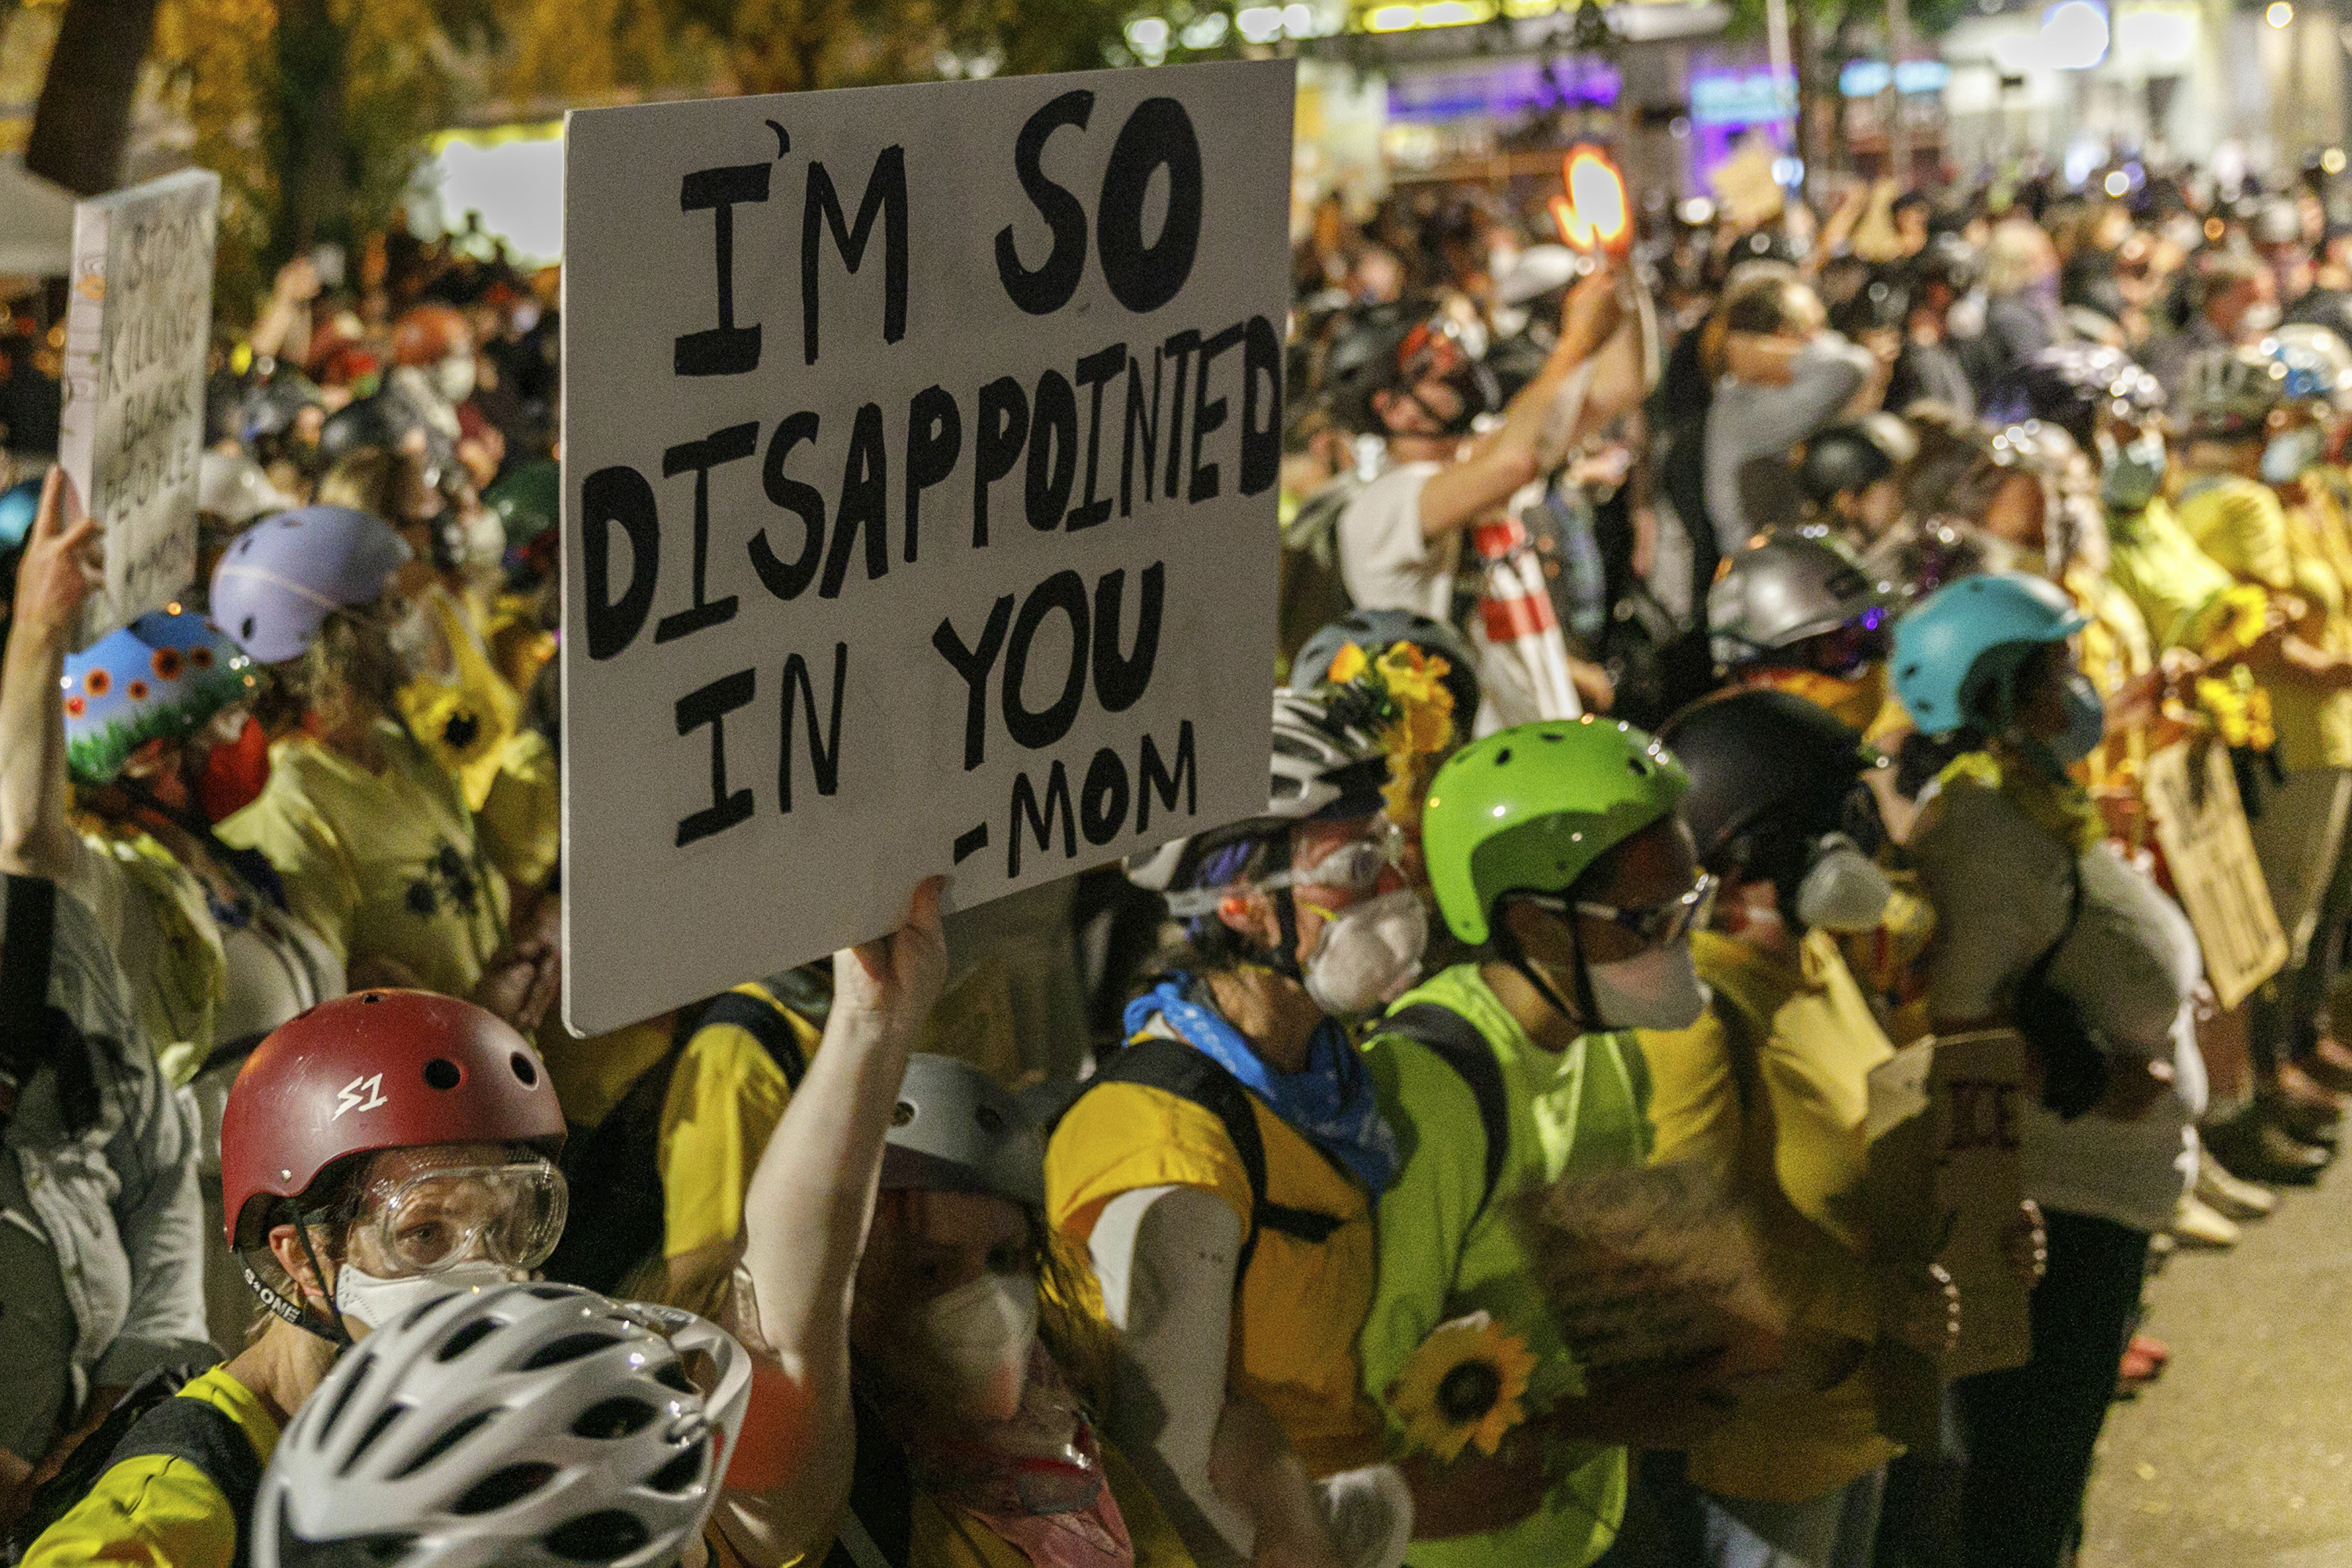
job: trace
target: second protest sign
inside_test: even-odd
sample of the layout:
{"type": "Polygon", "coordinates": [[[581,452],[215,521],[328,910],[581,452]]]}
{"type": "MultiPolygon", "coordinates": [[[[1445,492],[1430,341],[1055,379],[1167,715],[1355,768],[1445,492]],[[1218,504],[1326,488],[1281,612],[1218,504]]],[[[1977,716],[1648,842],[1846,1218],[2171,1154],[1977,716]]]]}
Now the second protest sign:
{"type": "Polygon", "coordinates": [[[1286,62],[1258,62],[791,95],[573,113],[566,137],[564,760],[567,1022],[582,1031],[615,1026],[890,929],[919,877],[947,871],[964,907],[1264,808],[1274,612],[1292,81],[1286,62]]]}

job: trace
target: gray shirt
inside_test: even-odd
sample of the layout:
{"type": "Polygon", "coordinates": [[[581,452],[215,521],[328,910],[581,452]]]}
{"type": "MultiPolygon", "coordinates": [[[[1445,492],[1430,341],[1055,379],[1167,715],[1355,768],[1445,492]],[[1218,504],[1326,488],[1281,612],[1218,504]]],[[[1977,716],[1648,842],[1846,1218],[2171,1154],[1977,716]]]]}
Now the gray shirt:
{"type": "MultiPolygon", "coordinates": [[[[74,1405],[92,1384],[126,1384],[154,1366],[184,1362],[205,1365],[216,1358],[207,1338],[202,1288],[204,1231],[192,1101],[163,1077],[131,1007],[125,980],[88,908],[64,890],[57,898],[49,1001],[84,1032],[100,1093],[96,1124],[71,1133],[61,1112],[54,1074],[44,1068],[24,1088],[0,1144],[16,1163],[30,1225],[39,1232],[73,1319],[68,1344],[74,1405]]],[[[1,1359],[14,1373],[30,1373],[10,1347],[1,1359]]]]}
{"type": "Polygon", "coordinates": [[[1788,458],[1794,447],[1829,423],[1851,402],[1871,374],[1874,363],[1869,352],[1833,331],[1824,331],[1797,354],[1791,363],[1792,380],[1785,385],[1750,384],[1727,375],[1719,382],[1706,416],[1704,439],[1705,500],[1722,549],[1728,551],[1754,531],[1740,494],[1740,471],[1758,458],[1788,458]]]}
{"type": "Polygon", "coordinates": [[[2079,1004],[2085,1022],[2117,1047],[2171,1061],[2174,1089],[2137,1121],[2118,1121],[2094,1111],[2067,1121],[2032,1101],[2020,1127],[2026,1192],[2044,1205],[2151,1231],[2165,1228],[2195,1162],[2188,1130],[2203,1105],[2203,1079],[2187,1005],[2201,971],[2201,956],[2185,917],[2149,879],[2103,845],[2076,856],[1994,790],[1967,784],[1935,791],[1909,847],[1937,921],[1929,966],[1929,1005],[1936,1017],[1966,1020],[2008,1014],[2021,976],[2053,944],[2064,940],[2051,965],[2050,983],[2079,1004]],[[2081,879],[2083,907],[2070,931],[2067,921],[2074,877],[2081,879]]]}

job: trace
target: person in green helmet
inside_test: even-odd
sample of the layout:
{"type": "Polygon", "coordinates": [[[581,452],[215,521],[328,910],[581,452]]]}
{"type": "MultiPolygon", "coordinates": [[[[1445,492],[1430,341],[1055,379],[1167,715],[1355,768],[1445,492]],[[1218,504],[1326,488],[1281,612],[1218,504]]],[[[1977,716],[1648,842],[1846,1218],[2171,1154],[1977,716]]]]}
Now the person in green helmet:
{"type": "Polygon", "coordinates": [[[1528,1259],[1505,1216],[1509,1195],[1571,1173],[1639,1165],[1647,1154],[1645,1069],[1627,1029],[1687,1027],[1705,1005],[1687,938],[1712,895],[1675,806],[1688,786],[1683,769],[1652,736],[1622,722],[1589,719],[1506,729],[1456,753],[1433,780],[1423,819],[1429,878],[1446,924],[1478,953],[1400,998],[1365,1047],[1381,1111],[1396,1132],[1402,1165],[1378,1204],[1379,1285],[1359,1346],[1368,1391],[1383,1405],[1415,1505],[1412,1568],[1581,1568],[1610,1547],[1624,1516],[1628,1447],[1675,1447],[1720,1417],[1712,1365],[1631,1386],[1588,1382],[1563,1341],[1528,1259]],[[1444,1464],[1410,1409],[1408,1367],[1435,1328],[1481,1310],[1535,1358],[1523,1403],[1532,1414],[1487,1454],[1467,1447],[1444,1464]]]}

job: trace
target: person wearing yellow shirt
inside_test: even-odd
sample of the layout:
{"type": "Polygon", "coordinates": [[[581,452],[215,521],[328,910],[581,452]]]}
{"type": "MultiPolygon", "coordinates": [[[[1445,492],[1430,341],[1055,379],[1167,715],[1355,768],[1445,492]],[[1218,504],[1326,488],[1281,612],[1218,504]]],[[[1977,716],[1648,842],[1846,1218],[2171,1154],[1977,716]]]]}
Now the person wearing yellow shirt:
{"type": "Polygon", "coordinates": [[[740,985],[703,1003],[602,1036],[577,1039],[551,1021],[538,1038],[572,1132],[564,1159],[573,1221],[548,1265],[549,1277],[634,1300],[652,1300],[707,1313],[732,1275],[751,1175],[807,1068],[829,1006],[829,992],[811,968],[740,985]]]}
{"type": "Polygon", "coordinates": [[[1723,879],[1712,929],[1693,933],[1694,960],[1712,993],[1708,1012],[1689,1029],[1638,1037],[1652,1076],[1653,1163],[1697,1162],[1752,1218],[1767,1281],[1790,1322],[1782,1376],[1743,1391],[1727,1420],[1691,1442],[1685,1466],[1710,1564],[1830,1567],[1869,1561],[1892,1445],[1878,1433],[1867,1359],[1870,1344],[1892,1327],[1930,1356],[1946,1352],[1958,1306],[1940,1282],[1924,1281],[1918,1322],[1882,1326],[1861,1211],[1869,1071],[1895,1054],[1840,953],[1834,933],[1874,927],[1892,888],[1854,834],[1872,820],[1864,773],[1881,764],[1853,729],[1787,693],[1750,690],[1704,701],[1670,721],[1660,733],[1692,776],[1682,807],[1706,867],[1723,879]]]}
{"type": "Polygon", "coordinates": [[[525,1028],[535,1027],[559,986],[551,898],[518,908],[461,785],[403,723],[395,698],[404,676],[390,642],[387,587],[410,551],[381,520],[349,509],[320,505],[285,514],[240,536],[216,566],[211,593],[212,618],[267,674],[260,707],[274,731],[270,777],[259,796],[219,824],[219,837],[233,847],[258,850],[278,872],[290,912],[326,941],[355,987],[400,984],[475,998],[525,1028]]]}
{"type": "MultiPolygon", "coordinates": [[[[2273,466],[2302,458],[2301,472],[2276,486],[2288,517],[2300,587],[2311,612],[2305,624],[2322,649],[2337,654],[2352,653],[2352,474],[2328,457],[2339,451],[2352,403],[2352,347],[2324,327],[2298,325],[2283,329],[2269,344],[2270,354],[2287,370],[2284,438],[2294,445],[2273,466]]],[[[2294,1059],[2319,1083],[2336,1091],[2352,1090],[2352,1053],[2334,1038],[2329,1016],[2342,938],[2352,915],[2352,828],[2326,881],[2305,963],[2293,974],[2286,999],[2294,1059]]],[[[2344,693],[2321,705],[2318,737],[2324,759],[2352,765],[2352,693],[2344,693]]]]}
{"type": "Polygon", "coordinates": [[[1198,1557],[1293,1552],[1323,1563],[1341,1550],[1328,1524],[1359,1497],[1369,1522],[1348,1559],[1362,1568],[1395,1568],[1411,1531],[1414,1506],[1396,1471],[1382,1465],[1383,1420],[1363,1391],[1356,1339],[1372,1305],[1376,1260],[1373,1205],[1393,1179],[1399,1154],[1362,1060],[1339,1016],[1382,1007],[1417,973],[1427,919],[1394,864],[1402,847],[1382,813],[1391,760],[1379,713],[1331,687],[1274,692],[1267,806],[1262,816],[1170,846],[1129,868],[1130,879],[1165,896],[1190,941],[1125,1015],[1129,1042],[1097,1072],[1055,1128],[1045,1163],[1045,1210],[1056,1232],[1088,1253],[1119,1348],[1105,1426],[1150,1479],[1198,1557]],[[1236,1486],[1214,1464],[1221,1432],[1270,1415],[1293,1458],[1236,1486]]]}
{"type": "Polygon", "coordinates": [[[2243,584],[2263,588],[2286,624],[2284,637],[2258,644],[2251,654],[2257,677],[2269,693],[2284,783],[2248,804],[2255,850],[2289,947],[2288,966],[2256,995],[2248,1038],[2257,1080],[2256,1103],[2245,1117],[2214,1127],[2210,1141],[2224,1164],[2243,1163],[2263,1121],[2306,1145],[2327,1142],[2345,1106],[2342,1097],[2315,1082],[2293,1059],[2294,1027],[2290,1010],[2299,974],[2309,960],[2322,895],[2334,871],[2352,803],[2352,752],[2346,750],[2345,706],[2352,701],[2352,652],[2330,648],[2328,602],[2343,605],[2343,587],[2318,554],[2296,555],[2294,527],[2273,485],[2295,483],[2312,459],[2309,421],[2287,405],[2285,371],[2257,350],[2218,350],[2195,357],[2189,364],[2182,412],[2189,436],[2179,509],[2182,527],[2214,561],[2243,584]]]}

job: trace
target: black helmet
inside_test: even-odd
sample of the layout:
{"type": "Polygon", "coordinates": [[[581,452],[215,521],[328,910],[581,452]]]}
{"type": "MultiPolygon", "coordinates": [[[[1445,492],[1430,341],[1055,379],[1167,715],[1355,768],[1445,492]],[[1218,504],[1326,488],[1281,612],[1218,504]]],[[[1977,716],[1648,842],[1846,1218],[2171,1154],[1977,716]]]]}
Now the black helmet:
{"type": "Polygon", "coordinates": [[[1988,395],[1982,417],[1995,427],[2035,420],[2061,427],[2086,450],[2092,446],[2098,411],[2108,407],[2120,416],[2139,417],[2161,408],[2166,401],[2162,386],[2123,351],[2102,343],[2077,341],[2051,345],[2030,354],[2005,368],[1988,395]]]}
{"type": "Polygon", "coordinates": [[[453,470],[457,461],[455,442],[396,388],[389,388],[350,404],[328,416],[320,432],[319,455],[321,466],[331,466],[352,453],[370,447],[396,448],[411,431],[423,431],[428,465],[439,474],[453,470]]]}
{"type": "Polygon", "coordinates": [[[1321,368],[1321,391],[1336,418],[1354,430],[1377,432],[1381,426],[1371,401],[1377,392],[1412,386],[1432,374],[1440,374],[1461,394],[1463,408],[1454,424],[1466,433],[1470,420],[1500,405],[1493,375],[1484,363],[1484,344],[1466,342],[1459,323],[1425,298],[1368,306],[1339,328],[1321,368]]]}
{"type": "Polygon", "coordinates": [[[1908,265],[1914,293],[1938,283],[1957,297],[1969,293],[1981,279],[1982,266],[1977,247],[1958,233],[1948,230],[1934,234],[1908,265]]]}
{"type": "Polygon", "coordinates": [[[1810,438],[1797,473],[1801,490],[1816,506],[1823,505],[1842,491],[1862,489],[1889,476],[1917,454],[1917,438],[1899,417],[1879,412],[1856,422],[1829,426],[1810,438]]]}
{"type": "Polygon", "coordinates": [[[1882,837],[1863,774],[1884,763],[1855,731],[1813,703],[1781,690],[1750,689],[1704,699],[1668,720],[1657,735],[1684,764],[1691,782],[1678,809],[1694,835],[1700,862],[1710,870],[1784,883],[1792,893],[1814,843],[1828,833],[1845,832],[1867,852],[1874,851],[1882,837]]]}
{"type": "Polygon", "coordinates": [[[1321,684],[1343,646],[1353,643],[1373,657],[1400,642],[1412,644],[1424,654],[1444,658],[1450,668],[1443,682],[1453,697],[1458,731],[1466,737],[1482,699],[1469,645],[1453,626],[1417,613],[1395,609],[1357,609],[1315,631],[1293,658],[1288,682],[1301,690],[1321,684]]]}

